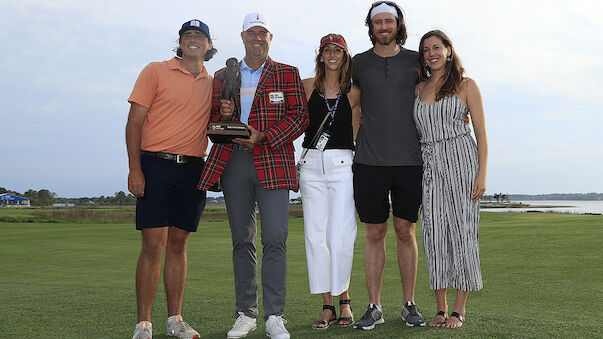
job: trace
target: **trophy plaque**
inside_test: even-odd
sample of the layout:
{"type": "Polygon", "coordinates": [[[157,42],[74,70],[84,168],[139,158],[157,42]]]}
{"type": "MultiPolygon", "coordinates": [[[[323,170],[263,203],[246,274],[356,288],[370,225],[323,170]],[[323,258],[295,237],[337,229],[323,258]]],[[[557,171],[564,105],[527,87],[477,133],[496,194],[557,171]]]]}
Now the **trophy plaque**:
{"type": "Polygon", "coordinates": [[[231,143],[233,138],[243,138],[247,139],[250,138],[249,132],[246,125],[240,122],[210,122],[208,125],[207,134],[210,139],[213,143],[231,143]]]}
{"type": "MultiPolygon", "coordinates": [[[[213,143],[231,143],[233,138],[250,138],[250,134],[247,128],[247,126],[239,121],[221,121],[217,122],[209,122],[207,130],[207,135],[213,143]]],[[[236,116],[236,104],[240,89],[240,72],[238,68],[238,62],[236,58],[229,58],[226,62],[227,67],[225,71],[219,74],[219,80],[223,80],[223,86],[221,95],[221,99],[232,100],[235,104],[233,111],[233,116],[236,116]]]]}

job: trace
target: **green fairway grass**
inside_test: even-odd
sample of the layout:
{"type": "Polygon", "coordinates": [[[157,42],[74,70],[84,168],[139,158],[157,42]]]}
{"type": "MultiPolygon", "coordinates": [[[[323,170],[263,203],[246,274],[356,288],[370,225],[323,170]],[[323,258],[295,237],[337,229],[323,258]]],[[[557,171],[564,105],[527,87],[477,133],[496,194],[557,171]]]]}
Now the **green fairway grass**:
{"type": "MultiPolygon", "coordinates": [[[[603,297],[603,216],[538,213],[483,213],[480,225],[480,243],[484,290],[469,294],[465,326],[457,330],[406,327],[401,319],[402,291],[397,265],[393,227],[389,229],[387,257],[382,295],[385,323],[370,331],[361,331],[333,326],[324,331],[311,330],[310,325],[321,313],[322,297],[308,293],[302,217],[291,217],[289,225],[286,317],[288,329],[294,338],[497,338],[506,337],[529,338],[602,338],[603,297]]],[[[133,223],[89,222],[70,222],[49,223],[0,222],[0,338],[30,337],[51,338],[131,338],[136,321],[134,275],[140,244],[140,233],[135,231],[133,223]]],[[[235,320],[234,290],[231,257],[232,250],[228,223],[216,217],[201,222],[198,232],[191,236],[188,247],[188,271],[182,315],[205,338],[223,338],[235,320]]],[[[368,302],[364,273],[365,227],[359,223],[350,291],[355,318],[360,318],[368,302]]],[[[435,300],[429,286],[418,226],[419,266],[415,300],[428,322],[436,311],[435,300]]],[[[154,338],[167,338],[165,331],[166,307],[165,294],[161,281],[153,310],[154,338]]],[[[34,209],[1,209],[0,217],[37,216],[34,209]]],[[[258,322],[258,329],[247,338],[266,338],[263,320],[258,322]]],[[[452,289],[448,299],[451,308],[454,294],[452,289]]]]}

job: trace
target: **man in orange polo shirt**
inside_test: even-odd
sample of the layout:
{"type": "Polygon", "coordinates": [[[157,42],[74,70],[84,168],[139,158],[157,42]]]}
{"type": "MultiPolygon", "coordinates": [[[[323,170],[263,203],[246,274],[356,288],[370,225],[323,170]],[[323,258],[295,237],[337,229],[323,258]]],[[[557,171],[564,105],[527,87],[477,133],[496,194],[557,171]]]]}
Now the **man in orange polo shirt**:
{"type": "Polygon", "coordinates": [[[212,86],[212,78],[205,69],[204,62],[210,59],[216,51],[213,47],[208,26],[198,20],[192,20],[183,24],[179,32],[179,46],[176,57],[164,62],[154,62],[146,66],[140,74],[128,100],[131,105],[126,130],[126,140],[129,162],[128,188],[131,193],[138,197],[136,211],[136,228],[142,232],[142,247],[136,270],[136,291],[138,311],[138,321],[133,339],[147,339],[152,338],[151,311],[159,279],[163,255],[165,250],[164,279],[168,305],[167,335],[190,339],[199,338],[199,334],[181,318],[181,310],[187,267],[186,245],[191,232],[196,232],[205,205],[206,193],[196,189],[203,168],[207,145],[206,129],[210,113],[212,86]]]}

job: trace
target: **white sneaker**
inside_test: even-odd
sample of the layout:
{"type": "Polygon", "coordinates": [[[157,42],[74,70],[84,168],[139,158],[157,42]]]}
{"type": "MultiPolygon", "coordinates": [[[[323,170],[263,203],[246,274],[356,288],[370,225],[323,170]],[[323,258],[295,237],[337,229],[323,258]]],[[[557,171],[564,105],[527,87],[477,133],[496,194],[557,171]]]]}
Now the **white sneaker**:
{"type": "Polygon", "coordinates": [[[200,338],[199,333],[193,329],[190,325],[184,322],[181,315],[176,315],[168,318],[166,322],[166,331],[168,336],[172,336],[183,339],[196,339],[200,338]]]}
{"type": "Polygon", "coordinates": [[[235,339],[245,337],[250,331],[254,331],[257,327],[256,322],[256,318],[248,317],[242,312],[238,312],[239,315],[234,324],[232,328],[227,334],[227,339],[235,339]]]}
{"type": "Polygon", "coordinates": [[[273,339],[290,339],[290,334],[287,330],[284,325],[287,321],[281,316],[270,315],[266,323],[266,332],[267,336],[273,339]]]}
{"type": "Polygon", "coordinates": [[[136,326],[136,328],[133,336],[132,339],[152,339],[152,323],[149,321],[140,321],[136,326]]]}

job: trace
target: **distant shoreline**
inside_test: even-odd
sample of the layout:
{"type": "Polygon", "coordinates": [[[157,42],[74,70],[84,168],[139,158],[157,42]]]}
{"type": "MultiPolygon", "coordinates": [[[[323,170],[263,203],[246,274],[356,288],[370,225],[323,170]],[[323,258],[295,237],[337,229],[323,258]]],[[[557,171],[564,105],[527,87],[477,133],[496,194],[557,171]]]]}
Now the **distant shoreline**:
{"type": "Polygon", "coordinates": [[[480,207],[481,211],[490,212],[531,212],[554,213],[584,214],[591,215],[603,215],[603,201],[587,201],[583,200],[565,201],[547,201],[543,200],[533,201],[507,201],[491,201],[487,199],[480,202],[480,207]]]}
{"type": "Polygon", "coordinates": [[[590,192],[592,193],[560,193],[538,194],[533,195],[531,194],[524,194],[512,193],[506,194],[509,201],[539,201],[554,200],[561,201],[565,200],[576,201],[603,201],[603,193],[590,192]]]}
{"type": "Polygon", "coordinates": [[[499,202],[483,202],[479,203],[481,208],[561,208],[574,207],[570,205],[534,205],[523,203],[509,202],[511,203],[499,202]]]}

